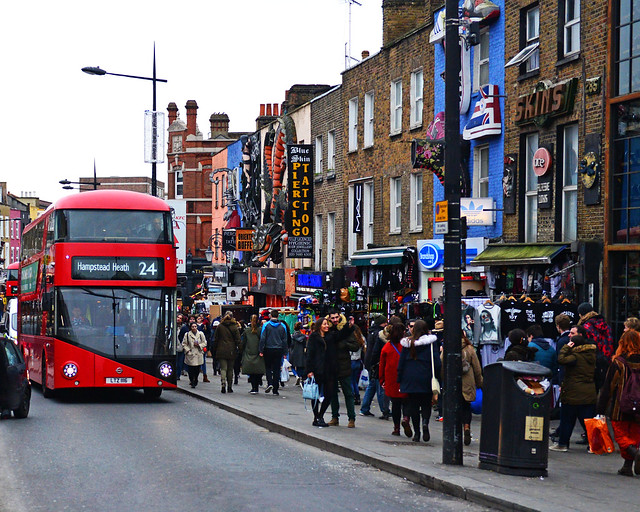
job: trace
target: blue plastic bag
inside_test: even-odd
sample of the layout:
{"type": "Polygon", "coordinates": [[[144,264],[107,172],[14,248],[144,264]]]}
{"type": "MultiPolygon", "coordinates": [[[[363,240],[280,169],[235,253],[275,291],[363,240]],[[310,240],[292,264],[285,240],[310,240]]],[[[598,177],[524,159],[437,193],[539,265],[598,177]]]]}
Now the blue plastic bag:
{"type": "Polygon", "coordinates": [[[482,414],[482,402],[483,396],[482,389],[477,387],[476,392],[476,396],[475,400],[471,403],[471,410],[473,414],[482,414]]]}

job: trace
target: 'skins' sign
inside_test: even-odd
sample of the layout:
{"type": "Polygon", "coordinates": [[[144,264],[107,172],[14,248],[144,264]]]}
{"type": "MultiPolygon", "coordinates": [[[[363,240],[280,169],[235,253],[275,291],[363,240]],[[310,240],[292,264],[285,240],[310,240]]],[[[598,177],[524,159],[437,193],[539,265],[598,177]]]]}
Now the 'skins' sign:
{"type": "Polygon", "coordinates": [[[549,122],[550,118],[571,113],[573,109],[575,96],[578,82],[578,78],[574,78],[554,85],[544,82],[539,82],[535,87],[533,93],[518,98],[516,108],[515,119],[515,123],[520,125],[530,123],[534,123],[539,126],[543,126],[549,122]]]}

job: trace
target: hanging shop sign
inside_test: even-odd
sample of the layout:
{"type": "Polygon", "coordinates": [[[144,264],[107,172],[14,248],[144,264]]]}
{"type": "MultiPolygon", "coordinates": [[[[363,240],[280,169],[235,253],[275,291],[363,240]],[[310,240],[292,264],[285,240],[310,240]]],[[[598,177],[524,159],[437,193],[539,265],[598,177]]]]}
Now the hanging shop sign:
{"type": "Polygon", "coordinates": [[[534,91],[530,94],[518,98],[516,106],[515,123],[519,125],[530,123],[534,123],[539,126],[544,126],[554,117],[570,114],[573,110],[574,103],[578,82],[578,78],[574,78],[567,81],[561,82],[554,85],[546,81],[541,81],[534,87],[534,91]]]}
{"type": "Polygon", "coordinates": [[[249,267],[248,272],[248,291],[250,292],[267,294],[272,295],[285,295],[285,275],[283,269],[249,267]]]}
{"type": "Polygon", "coordinates": [[[480,97],[475,105],[473,113],[463,131],[463,138],[466,140],[472,140],[494,135],[499,135],[502,131],[499,97],[499,87],[496,85],[491,85],[487,84],[480,89],[480,97]]]}
{"type": "Polygon", "coordinates": [[[227,252],[236,251],[236,229],[225,229],[222,233],[222,251],[227,252]]]}
{"type": "MultiPolygon", "coordinates": [[[[435,272],[442,272],[444,269],[444,241],[441,239],[432,239],[428,240],[418,240],[417,245],[419,266],[422,271],[435,272]]],[[[483,251],[486,245],[485,238],[481,237],[466,238],[466,263],[468,264],[479,254],[483,251]]],[[[483,272],[483,269],[474,266],[473,272],[483,272]]],[[[462,259],[462,251],[461,253],[461,261],[462,259]]]]}
{"type": "Polygon", "coordinates": [[[548,149],[544,147],[539,147],[535,152],[533,156],[533,170],[535,174],[539,177],[544,176],[550,168],[552,161],[552,157],[548,149]]]}
{"type": "Polygon", "coordinates": [[[600,203],[600,177],[602,172],[601,155],[601,136],[598,132],[594,134],[587,134],[585,137],[585,145],[584,154],[579,164],[578,172],[584,186],[584,201],[585,205],[594,205],[600,203]]]}
{"type": "Polygon", "coordinates": [[[353,219],[353,233],[362,233],[362,222],[363,206],[362,202],[363,188],[363,183],[356,183],[353,187],[354,198],[353,219]]]}
{"type": "Polygon", "coordinates": [[[467,227],[476,226],[493,226],[495,223],[495,202],[493,198],[460,198],[460,207],[461,217],[467,217],[467,227]]]}
{"type": "Polygon", "coordinates": [[[288,176],[289,208],[287,212],[288,252],[288,258],[313,258],[313,171],[313,147],[309,145],[290,145],[286,146],[289,162],[288,176]]]}
{"type": "Polygon", "coordinates": [[[508,154],[504,156],[503,179],[502,177],[503,193],[503,209],[505,214],[511,214],[515,213],[515,199],[517,187],[516,188],[517,174],[516,172],[517,168],[517,154],[508,154]]]}
{"type": "Polygon", "coordinates": [[[295,291],[299,293],[312,293],[325,287],[326,273],[319,272],[315,273],[309,273],[298,271],[296,276],[295,291]]]}
{"type": "Polygon", "coordinates": [[[245,251],[245,252],[253,250],[253,240],[254,230],[248,229],[235,229],[236,236],[235,251],[245,251]]]}

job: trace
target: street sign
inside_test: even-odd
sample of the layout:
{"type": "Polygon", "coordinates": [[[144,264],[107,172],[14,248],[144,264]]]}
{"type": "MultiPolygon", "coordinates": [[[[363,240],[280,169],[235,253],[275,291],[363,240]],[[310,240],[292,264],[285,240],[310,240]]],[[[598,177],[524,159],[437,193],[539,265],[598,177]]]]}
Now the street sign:
{"type": "Polygon", "coordinates": [[[434,231],[435,234],[448,234],[448,221],[443,221],[445,222],[435,222],[434,231]]]}
{"type": "Polygon", "coordinates": [[[448,221],[448,201],[440,201],[436,202],[435,219],[436,224],[448,221]]]}

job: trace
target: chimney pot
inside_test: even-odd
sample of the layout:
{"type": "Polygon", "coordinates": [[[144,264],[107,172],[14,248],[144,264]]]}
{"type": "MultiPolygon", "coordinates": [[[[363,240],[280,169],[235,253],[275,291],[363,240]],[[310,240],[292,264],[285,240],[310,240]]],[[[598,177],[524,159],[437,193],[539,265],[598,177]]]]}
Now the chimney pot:
{"type": "Polygon", "coordinates": [[[279,104],[275,103],[274,105],[273,103],[273,115],[277,117],[277,116],[281,115],[279,113],[279,104]]]}
{"type": "Polygon", "coordinates": [[[260,117],[263,117],[265,114],[265,104],[260,104],[260,117]]]}
{"type": "Polygon", "coordinates": [[[271,116],[272,114],[272,105],[270,104],[266,104],[266,114],[267,116],[271,116]]]}
{"type": "Polygon", "coordinates": [[[362,60],[364,60],[370,56],[370,52],[367,50],[365,50],[361,52],[362,60]]]}

